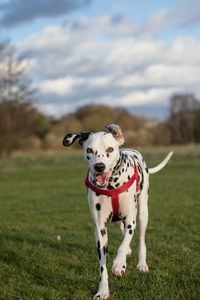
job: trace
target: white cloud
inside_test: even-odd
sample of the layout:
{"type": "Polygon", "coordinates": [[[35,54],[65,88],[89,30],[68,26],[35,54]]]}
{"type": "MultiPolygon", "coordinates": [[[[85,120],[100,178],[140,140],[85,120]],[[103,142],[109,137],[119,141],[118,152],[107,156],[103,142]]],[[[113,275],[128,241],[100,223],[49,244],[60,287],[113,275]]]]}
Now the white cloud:
{"type": "MultiPolygon", "coordinates": [[[[62,114],[80,105],[93,102],[99,102],[114,105],[121,105],[125,106],[161,103],[166,103],[172,93],[177,92],[193,91],[200,95],[200,40],[191,37],[183,38],[179,37],[169,44],[160,39],[153,37],[138,36],[133,25],[128,21],[123,19],[116,23],[109,16],[103,16],[93,20],[82,19],[77,22],[67,23],[62,27],[56,26],[46,28],[41,32],[22,42],[18,46],[20,51],[27,54],[27,58],[30,62],[30,71],[34,78],[37,78],[38,86],[42,94],[43,103],[39,107],[44,107],[47,113],[62,114]]],[[[162,20],[161,16],[155,23],[154,30],[162,20]]]]}
{"type": "Polygon", "coordinates": [[[96,78],[91,78],[89,82],[90,86],[93,88],[100,88],[109,87],[112,83],[113,77],[111,76],[99,76],[96,78]]]}
{"type": "Polygon", "coordinates": [[[169,89],[165,88],[150,88],[149,90],[145,91],[137,91],[124,96],[124,97],[121,98],[121,103],[125,106],[133,106],[131,105],[138,106],[142,106],[146,104],[157,104],[163,101],[166,101],[171,94],[176,90],[172,88],[169,89]]]}
{"type": "Polygon", "coordinates": [[[137,28],[136,32],[140,35],[148,35],[148,36],[153,33],[155,33],[164,32],[165,30],[176,29],[182,29],[194,26],[200,23],[200,5],[199,1],[195,2],[196,1],[180,1],[178,5],[175,8],[171,9],[168,8],[162,9],[154,14],[147,20],[137,28]]]}
{"type": "Polygon", "coordinates": [[[184,64],[195,65],[200,64],[200,40],[190,37],[179,37],[171,44],[164,58],[166,62],[168,62],[172,64],[177,64],[181,65],[184,64]]]}
{"type": "Polygon", "coordinates": [[[166,65],[153,65],[148,67],[142,72],[137,72],[133,75],[126,76],[121,80],[117,83],[123,87],[142,87],[140,88],[147,87],[153,87],[151,86],[158,87],[180,87],[184,86],[185,87],[193,85],[200,85],[200,70],[199,66],[193,66],[184,64],[180,66],[169,65],[165,64],[166,65]]]}
{"type": "Polygon", "coordinates": [[[71,111],[70,106],[66,103],[62,103],[61,105],[57,105],[49,103],[39,103],[38,106],[39,110],[46,115],[50,116],[54,116],[54,117],[58,118],[63,114],[63,110],[64,112],[68,111],[71,111]]]}
{"type": "Polygon", "coordinates": [[[45,80],[38,85],[40,91],[44,94],[48,93],[50,94],[54,94],[59,96],[63,96],[67,94],[72,92],[73,88],[79,83],[82,83],[83,81],[83,80],[75,78],[58,78],[60,79],[50,80],[45,80]]]}

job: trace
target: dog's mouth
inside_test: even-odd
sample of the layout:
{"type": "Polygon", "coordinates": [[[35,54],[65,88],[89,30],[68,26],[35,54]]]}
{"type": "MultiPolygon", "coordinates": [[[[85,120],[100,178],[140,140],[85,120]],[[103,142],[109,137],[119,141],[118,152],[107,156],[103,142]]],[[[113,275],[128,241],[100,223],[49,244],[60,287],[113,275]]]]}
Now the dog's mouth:
{"type": "Polygon", "coordinates": [[[111,169],[110,171],[107,172],[103,172],[99,174],[94,175],[94,178],[97,186],[101,187],[105,187],[108,183],[110,177],[112,173],[111,169]]]}

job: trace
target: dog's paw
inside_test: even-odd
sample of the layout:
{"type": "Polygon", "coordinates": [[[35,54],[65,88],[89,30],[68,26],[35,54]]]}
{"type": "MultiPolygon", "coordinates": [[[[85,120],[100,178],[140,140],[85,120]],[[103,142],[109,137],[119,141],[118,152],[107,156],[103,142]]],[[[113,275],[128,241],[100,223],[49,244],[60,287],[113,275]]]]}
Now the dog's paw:
{"type": "Polygon", "coordinates": [[[148,266],[146,262],[139,262],[137,266],[137,269],[141,272],[148,272],[149,270],[148,266]]]}
{"type": "Polygon", "coordinates": [[[109,290],[103,291],[104,290],[99,290],[95,296],[94,296],[93,300],[99,299],[98,300],[104,299],[108,299],[110,295],[109,290]]]}
{"type": "Polygon", "coordinates": [[[113,275],[117,277],[121,277],[125,274],[126,268],[126,255],[117,256],[114,261],[113,263],[112,270],[113,275]]]}

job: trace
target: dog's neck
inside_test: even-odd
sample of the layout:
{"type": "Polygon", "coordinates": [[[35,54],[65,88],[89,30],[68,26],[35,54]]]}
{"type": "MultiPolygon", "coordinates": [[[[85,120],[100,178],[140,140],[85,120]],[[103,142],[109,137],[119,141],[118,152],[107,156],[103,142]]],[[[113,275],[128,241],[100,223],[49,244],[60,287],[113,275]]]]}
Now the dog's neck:
{"type": "Polygon", "coordinates": [[[113,169],[112,176],[113,177],[115,177],[122,167],[123,164],[124,154],[121,149],[119,151],[120,155],[118,160],[116,164],[113,169]]]}
{"type": "Polygon", "coordinates": [[[120,156],[113,170],[113,172],[109,180],[109,182],[107,186],[108,189],[114,189],[119,187],[123,184],[127,182],[133,174],[134,168],[133,161],[131,160],[126,152],[120,149],[120,156]]]}

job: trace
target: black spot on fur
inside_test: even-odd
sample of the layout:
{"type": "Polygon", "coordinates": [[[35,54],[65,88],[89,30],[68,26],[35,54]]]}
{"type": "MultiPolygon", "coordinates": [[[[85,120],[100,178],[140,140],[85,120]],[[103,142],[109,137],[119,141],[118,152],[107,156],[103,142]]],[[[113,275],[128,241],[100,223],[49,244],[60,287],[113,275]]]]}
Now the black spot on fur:
{"type": "Polygon", "coordinates": [[[104,255],[106,255],[106,247],[104,245],[103,250],[104,255]]]}
{"type": "Polygon", "coordinates": [[[105,225],[106,225],[111,222],[113,215],[113,213],[111,212],[108,217],[105,223],[105,225]]]}
{"type": "Polygon", "coordinates": [[[140,189],[141,191],[143,188],[144,176],[141,168],[139,164],[138,166],[138,170],[139,170],[141,176],[140,189]]]}
{"type": "Polygon", "coordinates": [[[109,189],[114,189],[114,187],[110,184],[106,187],[109,189]]]}
{"type": "Polygon", "coordinates": [[[101,232],[102,236],[106,235],[106,229],[105,228],[101,230],[101,232]]]}
{"type": "Polygon", "coordinates": [[[133,219],[133,224],[135,224],[135,221],[133,219]]]}
{"type": "Polygon", "coordinates": [[[145,169],[147,174],[149,173],[148,170],[147,166],[145,169]]]}
{"type": "Polygon", "coordinates": [[[123,269],[126,269],[126,267],[127,266],[123,265],[123,269]]]}
{"type": "Polygon", "coordinates": [[[117,183],[115,186],[116,188],[119,187],[120,183],[117,183]]]}
{"type": "Polygon", "coordinates": [[[126,216],[124,216],[123,219],[124,222],[126,220],[126,216]]]}
{"type": "Polygon", "coordinates": [[[102,267],[101,265],[101,273],[103,273],[104,269],[103,265],[102,267]]]}
{"type": "Polygon", "coordinates": [[[129,229],[133,228],[131,227],[133,226],[129,224],[127,227],[129,229]]]}
{"type": "Polygon", "coordinates": [[[91,157],[87,156],[87,159],[90,160],[90,158],[91,157]]]}
{"type": "Polygon", "coordinates": [[[137,164],[138,170],[141,174],[143,173],[141,165],[139,163],[137,164]]]}
{"type": "Polygon", "coordinates": [[[140,190],[144,189],[143,188],[143,180],[140,184],[140,190]]]}
{"type": "Polygon", "coordinates": [[[95,155],[99,154],[97,153],[99,152],[95,151],[95,155]]]}
{"type": "Polygon", "coordinates": [[[98,203],[96,204],[96,208],[99,212],[101,210],[101,206],[100,203],[98,203]]]}
{"type": "Polygon", "coordinates": [[[130,228],[129,233],[131,236],[133,232],[130,228]]]}
{"type": "Polygon", "coordinates": [[[128,180],[130,180],[130,175],[128,175],[128,180]]]}
{"type": "Polygon", "coordinates": [[[121,162],[121,157],[120,157],[117,162],[114,168],[114,171],[118,170],[119,166],[120,168],[121,162]]]}
{"type": "Polygon", "coordinates": [[[101,260],[101,252],[99,248],[97,248],[97,249],[99,260],[101,260]]]}
{"type": "Polygon", "coordinates": [[[97,244],[97,248],[100,249],[100,241],[98,239],[97,244]]]}
{"type": "Polygon", "coordinates": [[[122,170],[122,174],[124,171],[124,167],[122,170]]]}
{"type": "Polygon", "coordinates": [[[114,179],[114,183],[116,183],[118,181],[118,177],[115,177],[114,179]]]}
{"type": "Polygon", "coordinates": [[[109,153],[106,154],[109,159],[109,153]]]}
{"type": "Polygon", "coordinates": [[[109,217],[109,222],[111,222],[113,217],[113,213],[112,211],[109,217]]]}
{"type": "Polygon", "coordinates": [[[128,161],[127,167],[131,166],[130,165],[130,163],[128,161]]]}

